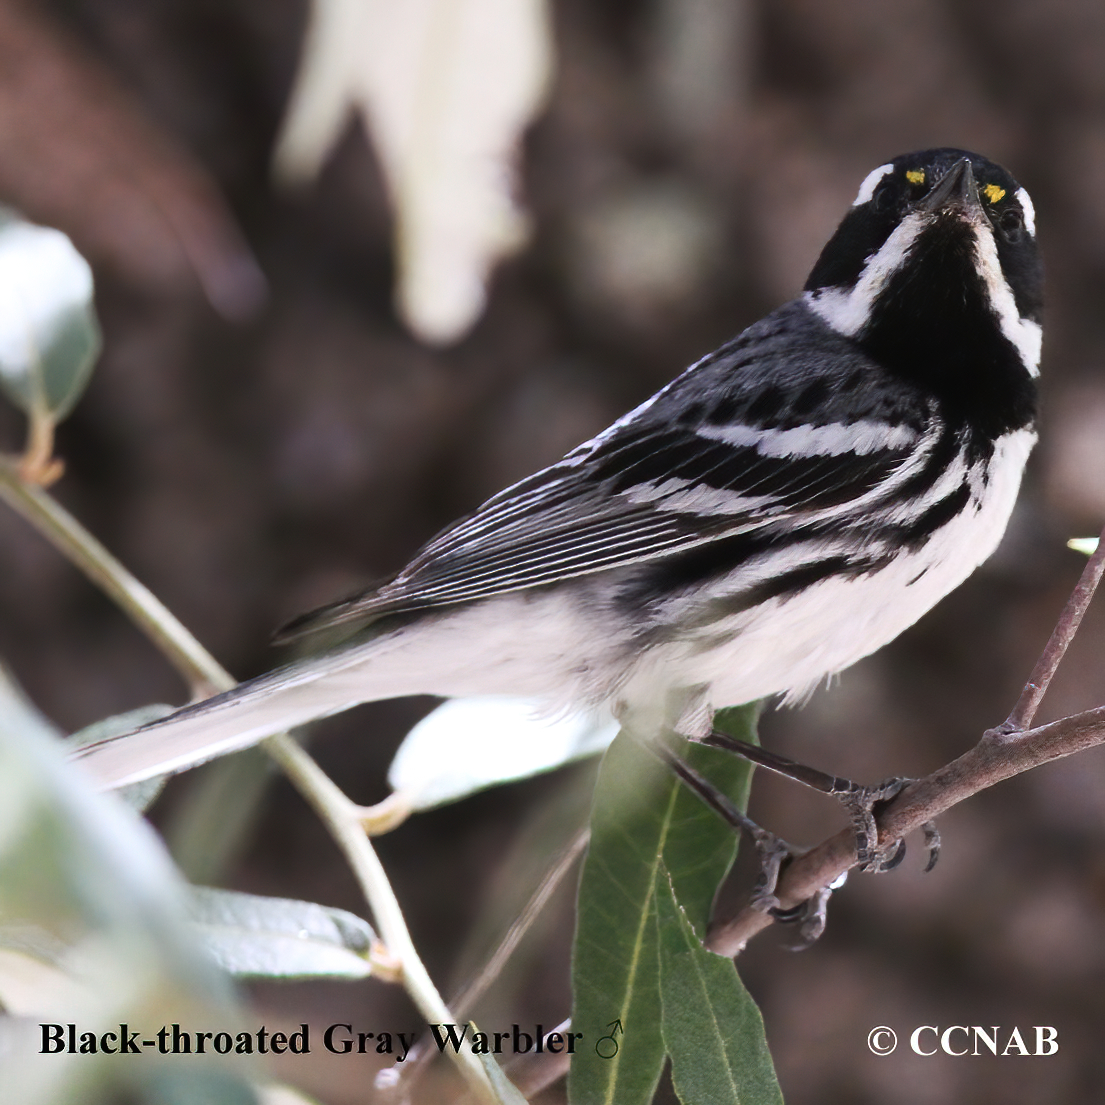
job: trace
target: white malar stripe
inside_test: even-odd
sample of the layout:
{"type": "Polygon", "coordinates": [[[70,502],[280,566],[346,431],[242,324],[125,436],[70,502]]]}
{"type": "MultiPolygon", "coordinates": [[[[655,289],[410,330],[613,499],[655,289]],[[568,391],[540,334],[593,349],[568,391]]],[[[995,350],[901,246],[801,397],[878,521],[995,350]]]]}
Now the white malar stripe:
{"type": "Polygon", "coordinates": [[[1021,206],[1024,218],[1025,226],[1031,236],[1035,238],[1036,233],[1035,214],[1035,210],[1034,205],[1030,197],[1025,188],[1021,187],[1015,192],[1015,197],[1019,202],[1021,206]]]}
{"type": "Polygon", "coordinates": [[[852,205],[854,207],[867,203],[872,199],[875,189],[884,177],[893,171],[893,166],[890,162],[874,169],[866,176],[861,184],[859,191],[852,205]]]}
{"type": "Polygon", "coordinates": [[[1016,347],[1027,371],[1033,376],[1038,376],[1042,345],[1042,327],[1033,320],[1021,317],[1012,291],[1002,271],[992,230],[988,220],[984,220],[975,226],[976,252],[979,270],[984,279],[992,309],[997,317],[1002,334],[1016,347]]]}
{"type": "Polygon", "coordinates": [[[867,258],[863,271],[854,287],[832,287],[816,289],[803,294],[807,305],[833,329],[844,336],[852,337],[859,333],[868,322],[873,304],[890,279],[905,263],[917,238],[928,221],[928,217],[919,212],[906,215],[875,254],[867,258]]]}
{"type": "Polygon", "coordinates": [[[852,423],[832,423],[820,426],[806,425],[785,430],[756,428],[741,424],[700,427],[696,432],[698,436],[737,446],[754,447],[761,456],[777,458],[811,456],[837,456],[850,453],[865,455],[878,451],[902,449],[915,444],[918,434],[907,426],[867,420],[858,420],[852,423]]]}

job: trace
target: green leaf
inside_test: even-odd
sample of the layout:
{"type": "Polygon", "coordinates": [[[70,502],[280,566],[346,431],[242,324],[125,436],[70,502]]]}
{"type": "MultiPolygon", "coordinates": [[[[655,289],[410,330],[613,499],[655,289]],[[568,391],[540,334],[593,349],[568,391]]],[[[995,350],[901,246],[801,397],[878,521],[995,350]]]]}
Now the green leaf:
{"type": "Polygon", "coordinates": [[[507,1076],[498,1062],[492,1055],[481,1054],[476,1057],[483,1067],[498,1098],[502,1105],[526,1105],[526,1099],[523,1095],[507,1076]]]}
{"type": "Polygon", "coordinates": [[[661,1024],[665,1047],[671,1057],[673,1084],[683,1105],[781,1105],[782,1098],[765,1038],[761,1014],[739,978],[732,960],[706,950],[676,898],[669,875],[663,868],[657,872],[656,898],[660,960],[661,1024]]]}
{"type": "Polygon", "coordinates": [[[541,712],[541,706],[530,699],[506,696],[476,696],[449,700],[430,713],[411,730],[396,753],[388,772],[388,781],[412,810],[421,810],[455,801],[479,790],[554,769],[572,761],[605,750],[618,729],[609,714],[577,713],[550,716],[541,712]]]}
{"type": "MultiPolygon", "coordinates": [[[[718,886],[726,876],[735,858],[740,838],[736,832],[687,788],[672,779],[676,795],[675,826],[665,845],[663,859],[672,879],[678,900],[695,926],[705,930],[718,886]]],[[[728,752],[689,743],[683,746],[684,759],[743,811],[747,806],[754,765],[728,752]]],[[[757,724],[762,708],[760,702],[718,711],[713,720],[714,729],[750,743],[758,743],[757,724]]]]}
{"type": "Polygon", "coordinates": [[[272,978],[293,979],[316,978],[364,978],[373,971],[368,956],[378,937],[368,923],[350,912],[309,902],[197,887],[192,889],[192,923],[201,943],[225,971],[240,978],[272,978]]]}
{"type": "Polygon", "coordinates": [[[662,843],[670,828],[674,791],[664,770],[624,733],[619,734],[606,753],[597,783],[591,825],[591,840],[581,876],[572,969],[573,989],[572,1028],[583,1033],[569,1075],[569,1100],[574,1104],[650,1102],[663,1067],[664,1052],[659,1023],[658,965],[652,914],[652,889],[662,843]]]}
{"type": "MultiPolygon", "coordinates": [[[[596,788],[591,825],[591,842],[581,877],[573,965],[573,1031],[583,1032],[570,1072],[569,1097],[573,1105],[644,1105],[652,1099],[667,1054],[661,1032],[659,956],[656,934],[656,889],[658,872],[667,869],[680,902],[693,923],[705,927],[714,894],[735,858],[737,841],[734,832],[645,749],[623,732],[606,752],[596,788]]],[[[746,802],[751,765],[720,751],[689,744],[682,749],[686,761],[739,804],[746,802]]],[[[757,705],[720,713],[714,723],[736,736],[753,740],[757,705]]]]}
{"type": "Polygon", "coordinates": [[[55,423],[67,415],[85,389],[101,345],[101,335],[92,307],[92,270],[63,233],[10,217],[0,224],[0,388],[25,414],[48,414],[55,423]]]}
{"type": "Polygon", "coordinates": [[[1099,538],[1075,538],[1071,539],[1067,542],[1067,546],[1074,551],[1082,553],[1087,556],[1092,556],[1097,549],[1099,542],[1099,538]]]}

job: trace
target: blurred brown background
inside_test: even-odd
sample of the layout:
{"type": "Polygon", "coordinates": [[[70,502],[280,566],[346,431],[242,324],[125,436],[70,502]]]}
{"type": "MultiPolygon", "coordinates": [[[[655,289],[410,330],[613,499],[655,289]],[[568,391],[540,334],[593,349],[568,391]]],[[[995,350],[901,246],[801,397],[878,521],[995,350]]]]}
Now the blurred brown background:
{"type": "MultiPolygon", "coordinates": [[[[67,472],[57,494],[239,677],[274,663],[266,638],[285,618],[393,571],[444,524],[592,434],[714,346],[795,292],[866,172],[900,151],[940,144],[975,149],[1006,165],[1033,194],[1048,277],[1042,439],[1006,543],[985,568],[909,633],[798,711],[767,717],[765,740],[802,760],[863,779],[932,771],[1006,715],[1082,565],[1064,540],[1099,530],[1105,508],[1105,7],[1094,0],[838,0],[555,0],[557,65],[550,103],[524,144],[524,194],[536,227],[530,247],[496,273],[487,312],[469,337],[445,351],[418,345],[394,317],[389,215],[380,170],[361,128],[352,123],[316,185],[291,195],[272,187],[269,158],[293,79],[307,10],[299,0],[5,0],[0,5],[0,199],[68,232],[94,263],[106,349],[87,395],[59,435],[67,472]]],[[[749,950],[741,968],[761,1007],[788,1103],[1098,1102],[1105,1096],[1105,753],[1097,751],[998,786],[944,817],[945,858],[924,878],[916,855],[886,878],[855,877],[833,903],[827,936],[798,956],[768,933],[749,950]],[[906,1036],[915,1025],[1056,1026],[1062,1049],[1050,1059],[872,1057],[866,1033],[884,1023],[906,1036]]],[[[545,854],[577,826],[590,767],[492,792],[416,819],[379,843],[432,971],[448,991],[538,876],[545,854]]],[[[41,708],[69,729],[150,701],[180,701],[183,688],[131,625],[7,509],[0,513],[0,650],[41,708]]],[[[252,831],[214,877],[226,885],[363,909],[338,854],[286,786],[274,784],[252,831]]],[[[478,1014],[484,1026],[561,1019],[568,1011],[569,887],[478,1014]]],[[[400,992],[374,983],[252,987],[259,1023],[350,1020],[363,1030],[403,1030],[419,1022],[400,992]]],[[[387,761],[402,733],[429,702],[366,707],[327,725],[316,746],[321,761],[358,800],[382,798],[387,761]]],[[[1105,703],[1105,608],[1099,600],[1043,708],[1047,718],[1105,703]]],[[[837,810],[793,789],[760,779],[753,813],[796,841],[812,843],[841,824],[837,810]]],[[[279,1072],[334,1105],[372,1099],[372,1060],[318,1056],[286,1063],[279,1072]]],[[[176,783],[157,815],[171,833],[192,802],[190,778],[176,783]]],[[[20,419],[0,411],[2,447],[21,446],[20,419]]]]}

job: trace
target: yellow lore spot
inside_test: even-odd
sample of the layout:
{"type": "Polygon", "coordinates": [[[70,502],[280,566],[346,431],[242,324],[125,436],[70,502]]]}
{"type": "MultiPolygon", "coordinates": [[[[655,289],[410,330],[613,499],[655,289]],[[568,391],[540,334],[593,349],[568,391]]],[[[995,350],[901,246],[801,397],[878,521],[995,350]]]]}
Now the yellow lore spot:
{"type": "Polygon", "coordinates": [[[925,183],[925,173],[923,169],[921,170],[908,170],[905,174],[906,178],[911,184],[918,185],[925,183]]]}
{"type": "Polygon", "coordinates": [[[992,205],[996,204],[1005,196],[1006,192],[1003,188],[996,184],[991,183],[985,186],[982,190],[992,205]]]}

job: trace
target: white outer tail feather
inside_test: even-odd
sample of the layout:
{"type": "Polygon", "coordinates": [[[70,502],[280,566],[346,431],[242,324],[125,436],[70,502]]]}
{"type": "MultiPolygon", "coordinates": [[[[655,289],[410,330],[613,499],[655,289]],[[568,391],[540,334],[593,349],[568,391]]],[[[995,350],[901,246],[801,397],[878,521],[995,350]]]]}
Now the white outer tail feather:
{"type": "Polygon", "coordinates": [[[451,697],[508,693],[545,700],[556,710],[581,696],[571,669],[585,642],[596,635],[578,606],[515,592],[440,615],[429,615],[362,643],[278,669],[130,733],[110,737],[82,748],[72,756],[102,789],[113,789],[164,774],[181,771],[261,742],[265,738],[366,702],[423,694],[451,697]]]}

